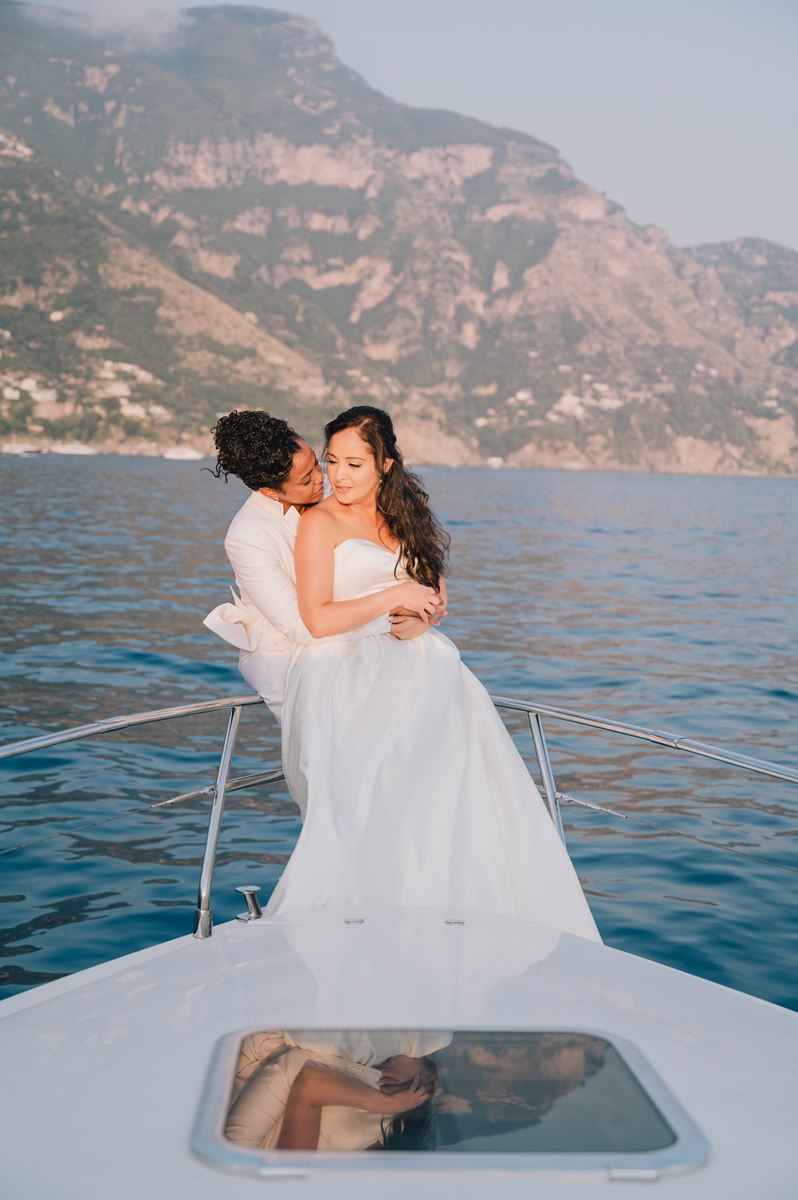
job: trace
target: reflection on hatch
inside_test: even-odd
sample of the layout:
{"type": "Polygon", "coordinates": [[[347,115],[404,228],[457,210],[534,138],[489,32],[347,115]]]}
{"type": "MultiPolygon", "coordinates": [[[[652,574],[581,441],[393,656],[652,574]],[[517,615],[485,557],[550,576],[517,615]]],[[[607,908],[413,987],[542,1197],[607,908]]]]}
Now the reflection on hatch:
{"type": "Polygon", "coordinates": [[[471,1032],[297,1031],[250,1033],[240,1041],[235,1080],[224,1126],[227,1142],[252,1151],[431,1151],[479,1154],[619,1154],[661,1151],[675,1143],[676,1134],[618,1050],[603,1037],[577,1032],[471,1032]]]}

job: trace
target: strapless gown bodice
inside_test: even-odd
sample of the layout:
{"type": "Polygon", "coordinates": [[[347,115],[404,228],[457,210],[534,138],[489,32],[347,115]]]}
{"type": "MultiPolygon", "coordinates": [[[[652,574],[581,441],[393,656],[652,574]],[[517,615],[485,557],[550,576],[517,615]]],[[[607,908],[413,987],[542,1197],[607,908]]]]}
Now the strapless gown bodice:
{"type": "MultiPolygon", "coordinates": [[[[599,941],[599,935],[570,860],[531,777],[485,689],[461,661],[457,647],[436,628],[405,642],[381,631],[346,642],[329,639],[295,649],[288,672],[282,725],[284,773],[304,819],[298,843],[266,908],[269,914],[334,906],[385,908],[408,906],[482,911],[524,917],[599,941]]],[[[351,599],[389,587],[407,577],[394,553],[365,539],[347,539],[335,549],[334,600],[351,599]]]]}
{"type": "Polygon", "coordinates": [[[408,579],[407,572],[398,563],[398,554],[374,542],[359,538],[348,538],[335,548],[334,601],[348,600],[375,593],[408,579]]]}

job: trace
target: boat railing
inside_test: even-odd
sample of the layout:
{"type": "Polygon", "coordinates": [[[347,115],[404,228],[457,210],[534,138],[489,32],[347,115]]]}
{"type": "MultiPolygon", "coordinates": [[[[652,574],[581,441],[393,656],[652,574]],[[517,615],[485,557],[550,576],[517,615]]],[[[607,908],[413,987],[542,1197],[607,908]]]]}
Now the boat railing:
{"type": "MultiPolygon", "coordinates": [[[[247,707],[264,703],[259,696],[250,695],[203,702],[106,719],[70,729],[37,736],[0,747],[0,760],[44,750],[54,746],[141,726],[219,711],[228,711],[228,723],[220,755],[215,782],[200,789],[173,797],[162,804],[174,804],[203,796],[212,796],[212,802],[200,876],[194,922],[194,936],[207,939],[212,931],[211,891],[226,797],[231,792],[283,781],[285,777],[281,766],[235,778],[231,774],[242,710],[247,707]]],[[[543,718],[643,741],[665,748],[693,755],[798,785],[798,771],[761,759],[667,732],[563,709],[552,705],[491,694],[494,705],[501,710],[526,714],[548,807],[559,836],[565,841],[560,806],[565,803],[608,812],[598,805],[578,799],[558,790],[543,727],[543,718]]],[[[257,905],[248,897],[248,904],[257,905]]]]}

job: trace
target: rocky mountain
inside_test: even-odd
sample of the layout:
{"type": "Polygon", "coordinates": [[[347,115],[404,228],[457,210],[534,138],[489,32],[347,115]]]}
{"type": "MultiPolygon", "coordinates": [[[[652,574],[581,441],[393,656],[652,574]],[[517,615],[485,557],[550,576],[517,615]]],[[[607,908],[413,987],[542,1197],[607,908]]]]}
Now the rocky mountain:
{"type": "Polygon", "coordinates": [[[6,433],[126,444],[129,450],[146,449],[153,436],[169,442],[206,424],[221,401],[247,403],[254,386],[277,407],[293,392],[311,401],[326,392],[318,365],[268,335],[253,318],[173,272],[153,252],[113,226],[82,199],[60,173],[15,137],[0,132],[0,186],[3,195],[0,223],[4,285],[0,301],[0,346],[6,433]]]}
{"type": "Polygon", "coordinates": [[[237,405],[273,407],[313,432],[324,416],[349,403],[374,401],[396,412],[411,457],[431,461],[792,473],[798,472],[798,253],[753,240],[681,251],[658,228],[634,226],[619,206],[579,180],[551,146],[530,137],[449,113],[413,109],[381,96],[337,60],[330,41],[307,20],[268,10],[231,6],[188,10],[179,26],[159,41],[97,34],[75,16],[0,0],[0,180],[2,433],[7,437],[79,437],[122,447],[181,439],[201,444],[216,413],[237,405]]]}

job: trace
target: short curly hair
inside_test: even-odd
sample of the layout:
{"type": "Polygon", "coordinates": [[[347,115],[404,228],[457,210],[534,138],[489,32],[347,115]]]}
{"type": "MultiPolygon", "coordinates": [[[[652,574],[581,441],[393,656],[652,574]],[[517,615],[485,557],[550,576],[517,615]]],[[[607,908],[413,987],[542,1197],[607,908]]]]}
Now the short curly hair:
{"type": "Polygon", "coordinates": [[[254,491],[264,488],[280,490],[291,471],[294,457],[299,445],[299,436],[285,421],[262,410],[234,411],[219,419],[212,432],[218,454],[216,466],[212,473],[218,478],[224,476],[225,482],[231,473],[254,491]]]}

